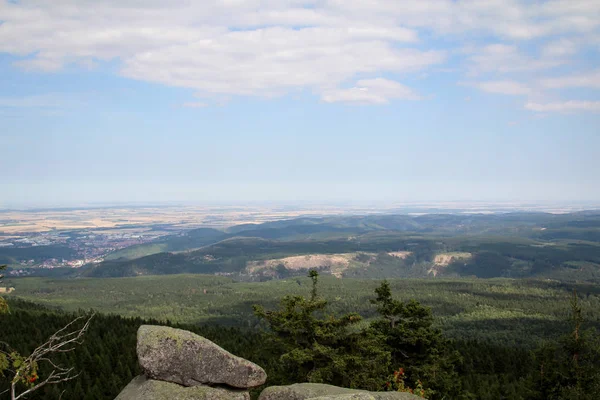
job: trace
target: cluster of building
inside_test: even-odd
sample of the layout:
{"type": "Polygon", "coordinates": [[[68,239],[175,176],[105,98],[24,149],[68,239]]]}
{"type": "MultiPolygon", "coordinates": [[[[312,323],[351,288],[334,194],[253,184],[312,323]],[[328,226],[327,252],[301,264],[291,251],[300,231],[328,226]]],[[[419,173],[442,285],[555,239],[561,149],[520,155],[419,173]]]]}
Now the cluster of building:
{"type": "MultiPolygon", "coordinates": [[[[19,267],[25,267],[21,271],[25,271],[30,268],[57,268],[61,267],[78,268],[88,264],[101,262],[108,253],[131,246],[150,242],[165,234],[151,231],[141,232],[122,231],[115,228],[114,233],[105,230],[100,233],[93,230],[86,230],[65,232],[55,231],[40,233],[31,233],[0,238],[0,253],[8,251],[16,262],[12,264],[14,274],[19,267]]],[[[21,277],[25,273],[17,273],[21,277]]]]}

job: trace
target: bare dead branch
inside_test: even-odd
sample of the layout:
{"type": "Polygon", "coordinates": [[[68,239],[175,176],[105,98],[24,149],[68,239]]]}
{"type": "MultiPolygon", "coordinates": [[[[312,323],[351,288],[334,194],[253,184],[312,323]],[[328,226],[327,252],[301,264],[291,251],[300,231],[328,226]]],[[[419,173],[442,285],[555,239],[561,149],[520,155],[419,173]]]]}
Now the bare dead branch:
{"type": "Polygon", "coordinates": [[[75,350],[76,346],[83,342],[83,338],[89,327],[94,314],[88,316],[82,316],[78,317],[59,330],[52,334],[46,342],[36,348],[24,361],[28,368],[45,362],[51,365],[53,369],[51,373],[45,379],[19,394],[16,394],[16,386],[24,377],[20,375],[22,369],[17,370],[11,384],[11,399],[16,400],[20,399],[33,392],[47,385],[56,384],[74,379],[79,376],[79,373],[74,374],[74,368],[63,367],[56,364],[48,357],[55,353],[63,353],[75,350]],[[87,318],[82,328],[70,330],[77,322],[87,318]]]}

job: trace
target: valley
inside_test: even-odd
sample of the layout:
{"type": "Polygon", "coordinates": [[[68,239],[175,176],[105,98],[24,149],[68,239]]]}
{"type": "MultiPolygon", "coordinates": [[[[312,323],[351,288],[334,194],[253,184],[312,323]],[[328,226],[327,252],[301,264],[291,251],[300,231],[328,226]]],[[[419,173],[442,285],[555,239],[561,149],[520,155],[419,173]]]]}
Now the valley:
{"type": "MultiPolygon", "coordinates": [[[[146,322],[182,327],[206,335],[275,371],[280,360],[263,346],[268,325],[256,315],[254,305],[275,311],[285,299],[302,299],[310,295],[312,282],[308,271],[319,272],[319,296],[326,304],[326,311],[315,313],[324,319],[355,313],[363,318],[351,328],[364,333],[377,321],[376,290],[386,279],[393,296],[409,309],[413,300],[424,306],[433,328],[447,339],[449,348],[456,352],[460,386],[474,398],[493,399],[496,393],[505,393],[505,398],[527,398],[519,395],[534,386],[536,357],[546,343],[557,343],[570,333],[570,303],[576,293],[583,318],[583,329],[600,327],[600,212],[590,211],[557,214],[524,211],[488,213],[369,213],[291,217],[253,223],[182,226],[176,224],[130,225],[34,233],[51,237],[67,237],[63,243],[35,242],[0,248],[0,257],[12,257],[1,286],[2,295],[16,313],[2,316],[12,324],[5,332],[13,343],[23,343],[22,338],[40,318],[55,324],[71,315],[93,311],[116,326],[95,326],[95,342],[89,346],[102,345],[101,356],[108,361],[117,347],[123,373],[115,375],[107,361],[95,372],[90,351],[74,354],[71,362],[84,364],[86,386],[106,393],[96,398],[112,398],[136,373],[135,337],[137,326],[146,322]],[[80,257],[79,247],[100,254],[72,267],[69,257],[80,257]],[[55,250],[64,252],[58,259],[64,264],[48,267],[46,257],[55,250]],[[94,381],[96,372],[111,381],[110,385],[94,381]],[[22,266],[22,259],[34,259],[31,265],[22,266]],[[122,347],[122,336],[130,345],[122,347]]],[[[74,397],[83,391],[75,384],[69,388],[74,397]]],[[[289,379],[274,372],[275,381],[289,379]]],[[[60,398],[61,393],[52,393],[49,398],[60,398]]]]}
{"type": "Polygon", "coordinates": [[[467,277],[490,278],[532,278],[574,281],[597,281],[600,276],[600,213],[586,212],[559,214],[514,212],[494,214],[428,214],[418,215],[398,214],[340,215],[283,219],[261,223],[230,225],[222,227],[205,226],[184,230],[172,225],[154,225],[147,227],[121,227],[110,232],[105,228],[94,231],[51,232],[63,242],[48,242],[0,248],[0,262],[10,265],[7,276],[102,277],[125,277],[190,273],[221,275],[242,281],[260,281],[305,275],[310,268],[340,278],[450,278],[467,277]],[[59,264],[48,267],[53,261],[59,264]]]}
{"type": "MultiPolygon", "coordinates": [[[[24,278],[8,280],[16,289],[8,298],[28,300],[52,308],[68,311],[92,309],[107,314],[162,320],[180,323],[260,329],[260,322],[253,314],[252,305],[259,304],[271,309],[286,295],[307,295],[310,289],[310,280],[304,276],[264,282],[237,282],[227,277],[195,275],[147,276],[127,278],[97,278],[75,279],[24,278]]],[[[396,296],[403,301],[415,299],[432,309],[436,325],[449,337],[464,340],[482,340],[504,345],[530,347],[562,333],[569,297],[575,289],[582,297],[582,304],[586,311],[586,320],[593,326],[600,328],[600,286],[584,283],[565,283],[537,280],[492,279],[390,279],[390,284],[396,296]]],[[[370,279],[339,279],[332,276],[322,278],[320,284],[322,294],[329,303],[329,311],[337,315],[349,312],[358,312],[368,318],[375,315],[374,306],[368,301],[374,297],[374,290],[382,281],[370,279]]]]}

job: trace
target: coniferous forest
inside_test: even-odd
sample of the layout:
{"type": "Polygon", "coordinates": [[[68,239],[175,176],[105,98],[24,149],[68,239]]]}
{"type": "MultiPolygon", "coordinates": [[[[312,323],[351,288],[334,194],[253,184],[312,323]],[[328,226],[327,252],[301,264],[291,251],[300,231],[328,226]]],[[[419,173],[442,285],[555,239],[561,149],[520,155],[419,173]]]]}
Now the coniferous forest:
{"type": "Polygon", "coordinates": [[[112,399],[139,371],[136,358],[136,331],[141,324],[164,324],[189,330],[208,338],[229,351],[263,366],[268,374],[267,385],[314,382],[379,391],[410,391],[429,399],[593,399],[600,390],[600,341],[596,329],[600,329],[600,246],[595,235],[600,226],[599,214],[577,213],[558,216],[546,214],[509,214],[497,216],[427,216],[337,217],[329,219],[300,219],[224,229],[202,229],[162,239],[162,248],[179,251],[144,254],[155,250],[155,245],[117,251],[104,262],[66,271],[34,269],[25,277],[14,274],[15,268],[8,267],[2,286],[6,292],[0,298],[0,399],[9,398],[11,386],[22,393],[40,383],[59,366],[70,380],[47,385],[21,398],[35,399],[112,399]],[[41,344],[72,321],[71,329],[81,329],[81,338],[72,351],[50,355],[47,360],[26,358],[41,344]]]}
{"type": "MultiPolygon", "coordinates": [[[[370,296],[377,313],[366,320],[356,312],[331,314],[328,303],[320,293],[318,272],[311,270],[310,285],[305,285],[303,295],[286,296],[270,306],[255,305],[255,312],[259,328],[226,327],[209,324],[182,325],[163,320],[148,320],[96,313],[82,343],[72,352],[57,355],[53,360],[57,364],[73,366],[79,375],[71,381],[45,387],[27,397],[31,399],[111,399],[139,372],[135,355],[136,331],[141,324],[166,324],[190,330],[208,338],[235,354],[253,361],[266,369],[269,376],[267,385],[311,381],[374,390],[409,390],[430,399],[593,399],[599,387],[600,365],[600,341],[584,316],[590,312],[582,307],[583,294],[575,292],[562,305],[565,311],[560,331],[555,332],[555,339],[536,346],[517,346],[485,340],[464,340],[448,337],[435,326],[431,309],[415,301],[399,301],[387,282],[382,282],[370,296]]],[[[11,311],[0,316],[0,332],[5,352],[14,351],[25,355],[56,331],[80,315],[88,315],[91,311],[63,312],[25,301],[12,299],[7,303],[11,311]]],[[[0,391],[5,398],[11,376],[10,367],[4,370],[0,391]]],[[[38,371],[40,377],[49,372],[47,364],[38,371]]]]}

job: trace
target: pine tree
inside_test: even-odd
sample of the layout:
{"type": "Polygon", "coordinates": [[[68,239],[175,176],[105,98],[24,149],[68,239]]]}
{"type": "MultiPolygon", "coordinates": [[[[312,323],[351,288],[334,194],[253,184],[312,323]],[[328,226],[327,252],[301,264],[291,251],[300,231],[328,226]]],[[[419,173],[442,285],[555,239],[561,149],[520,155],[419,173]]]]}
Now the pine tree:
{"type": "Polygon", "coordinates": [[[557,344],[546,344],[536,351],[537,364],[536,373],[534,377],[533,392],[529,398],[533,399],[561,400],[566,399],[591,400],[597,398],[600,391],[600,337],[593,328],[585,330],[582,327],[584,323],[583,312],[577,293],[574,291],[570,301],[570,320],[573,331],[568,335],[563,336],[557,344]]]}
{"type": "Polygon", "coordinates": [[[458,353],[449,350],[449,342],[443,336],[440,330],[433,327],[433,317],[430,309],[413,300],[406,303],[393,299],[390,286],[387,281],[383,281],[381,285],[375,290],[377,297],[371,302],[377,306],[377,311],[381,317],[371,324],[372,329],[384,337],[386,348],[391,352],[391,365],[396,371],[402,368],[409,386],[416,387],[420,381],[427,390],[428,398],[435,399],[458,393],[460,389],[460,383],[456,369],[460,359],[458,353]]]}
{"type": "Polygon", "coordinates": [[[383,347],[382,337],[369,330],[358,330],[357,325],[362,319],[357,313],[351,313],[338,317],[324,313],[328,302],[318,296],[318,271],[313,270],[308,273],[312,281],[311,297],[307,299],[301,296],[287,296],[283,298],[278,311],[266,311],[262,306],[254,306],[255,314],[266,321],[270,325],[272,339],[280,350],[280,372],[283,381],[292,382],[311,382],[324,383],[353,388],[361,388],[375,390],[380,388],[389,366],[389,353],[383,347]]]}

